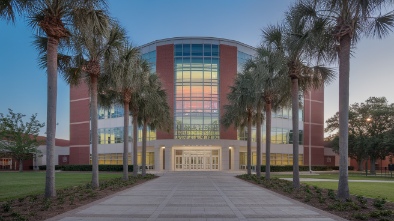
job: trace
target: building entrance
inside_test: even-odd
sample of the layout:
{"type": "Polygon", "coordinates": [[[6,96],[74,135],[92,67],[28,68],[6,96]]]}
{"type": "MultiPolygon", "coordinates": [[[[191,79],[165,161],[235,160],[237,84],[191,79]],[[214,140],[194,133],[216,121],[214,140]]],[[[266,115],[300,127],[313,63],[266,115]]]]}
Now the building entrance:
{"type": "Polygon", "coordinates": [[[0,169],[12,169],[12,158],[0,158],[0,169]]]}
{"type": "Polygon", "coordinates": [[[202,171],[219,170],[219,150],[176,150],[175,153],[175,170],[178,171],[191,171],[198,170],[202,171]]]}

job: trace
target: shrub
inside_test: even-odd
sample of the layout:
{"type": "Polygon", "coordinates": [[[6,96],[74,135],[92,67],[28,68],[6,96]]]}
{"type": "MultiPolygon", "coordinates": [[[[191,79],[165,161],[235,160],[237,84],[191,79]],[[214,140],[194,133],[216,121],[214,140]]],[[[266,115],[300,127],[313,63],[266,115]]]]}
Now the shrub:
{"type": "MultiPolygon", "coordinates": [[[[273,172],[286,172],[293,171],[293,166],[291,165],[279,166],[275,165],[271,165],[270,167],[270,171],[273,172]]],[[[337,166],[312,166],[312,170],[315,171],[324,171],[335,170],[339,170],[339,167],[337,166]]],[[[299,166],[299,171],[309,171],[309,166],[299,166]]],[[[262,165],[261,167],[261,171],[265,171],[265,165],[262,165]]],[[[354,168],[353,166],[349,166],[348,169],[350,170],[354,170],[354,168]]]]}
{"type": "MultiPolygon", "coordinates": [[[[54,170],[71,171],[92,171],[92,165],[56,165],[54,170]]],[[[118,171],[123,171],[123,165],[99,165],[99,171],[113,171],[111,172],[118,171]]],[[[131,172],[133,171],[133,165],[128,165],[128,171],[131,172]]],[[[46,170],[46,165],[43,165],[38,167],[41,170],[46,170]]]]}

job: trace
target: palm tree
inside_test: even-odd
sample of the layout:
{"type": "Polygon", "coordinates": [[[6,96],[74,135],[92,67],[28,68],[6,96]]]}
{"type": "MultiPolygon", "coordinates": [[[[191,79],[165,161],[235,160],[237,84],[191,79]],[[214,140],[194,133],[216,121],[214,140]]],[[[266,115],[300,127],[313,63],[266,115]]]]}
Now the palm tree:
{"type": "MultiPolygon", "coordinates": [[[[131,111],[132,115],[133,131],[133,176],[137,176],[138,174],[138,153],[138,119],[140,108],[139,106],[140,104],[139,100],[141,100],[141,95],[140,91],[134,91],[132,94],[132,98],[129,107],[131,111]]],[[[138,79],[138,82],[140,82],[140,86],[142,87],[147,84],[150,71],[150,68],[148,62],[139,58],[136,62],[134,67],[135,75],[138,79]]]]}
{"type": "Polygon", "coordinates": [[[147,84],[145,84],[141,92],[141,98],[139,101],[140,105],[139,118],[142,123],[143,127],[142,134],[142,176],[146,176],[146,152],[147,132],[147,128],[149,124],[150,129],[158,129],[165,130],[169,131],[172,125],[172,121],[170,112],[170,108],[167,101],[167,95],[165,91],[162,87],[162,84],[159,78],[156,74],[150,74],[147,84]]]}
{"type": "Polygon", "coordinates": [[[47,159],[45,194],[46,197],[52,197],[56,196],[55,186],[54,159],[53,149],[54,149],[56,129],[56,113],[57,91],[58,48],[59,42],[63,39],[69,38],[71,34],[70,30],[82,25],[77,25],[81,22],[80,11],[89,12],[93,9],[102,8],[105,4],[103,0],[66,0],[62,1],[52,0],[37,0],[35,1],[30,1],[31,4],[28,9],[30,24],[33,28],[36,28],[47,37],[46,56],[47,71],[48,75],[47,98],[47,129],[46,133],[47,137],[47,147],[46,151],[47,159]]]}
{"type": "Polygon", "coordinates": [[[335,47],[331,47],[331,51],[336,51],[339,62],[339,115],[341,116],[339,120],[339,136],[340,174],[338,186],[338,197],[343,200],[349,199],[348,172],[348,125],[349,103],[349,90],[350,60],[351,48],[355,46],[358,41],[362,36],[382,38],[388,35],[394,26],[394,11],[390,11],[386,14],[382,14],[382,10],[384,6],[392,6],[394,2],[385,0],[364,1],[350,0],[317,0],[305,0],[300,2],[293,9],[295,13],[313,22],[321,20],[325,20],[330,25],[328,28],[332,36],[331,40],[335,41],[335,47]]]}
{"type": "Polygon", "coordinates": [[[256,95],[253,82],[254,82],[253,75],[250,71],[244,70],[243,73],[237,75],[233,86],[230,86],[230,92],[227,96],[228,102],[229,100],[229,105],[224,105],[225,113],[222,118],[222,124],[227,128],[233,124],[238,128],[244,128],[246,125],[248,134],[247,141],[247,172],[249,176],[251,173],[251,154],[252,132],[252,128],[253,120],[255,116],[256,106],[256,95]]]}
{"type": "Polygon", "coordinates": [[[315,24],[315,26],[307,26],[307,23],[291,11],[286,14],[284,25],[270,26],[263,30],[263,36],[268,46],[274,50],[278,50],[282,52],[286,62],[288,70],[287,74],[291,81],[292,109],[293,150],[293,188],[300,188],[299,175],[299,161],[298,157],[299,151],[299,99],[300,91],[305,91],[314,88],[319,88],[325,83],[330,82],[334,76],[333,71],[325,67],[320,64],[327,56],[322,48],[327,45],[324,40],[325,35],[321,34],[324,32],[324,22],[315,24]],[[317,62],[317,65],[312,66],[312,61],[317,62]]]}
{"type": "MultiPolygon", "coordinates": [[[[109,18],[105,10],[93,10],[95,11],[86,12],[85,19],[78,25],[76,30],[72,39],[73,44],[73,48],[77,54],[73,60],[75,63],[67,70],[71,82],[77,82],[82,79],[85,79],[90,88],[90,110],[92,142],[92,188],[99,188],[98,171],[98,152],[97,148],[98,142],[97,126],[98,118],[97,114],[98,112],[97,104],[98,86],[100,75],[105,66],[109,65],[108,62],[112,56],[117,56],[117,51],[122,48],[125,38],[125,32],[120,26],[115,23],[111,23],[109,18]]],[[[108,79],[106,78],[101,78],[101,80],[108,79]]],[[[79,13],[82,16],[84,12],[79,13]]]]}
{"type": "Polygon", "coordinates": [[[25,12],[30,7],[33,2],[34,1],[26,0],[0,0],[0,17],[1,19],[5,19],[7,22],[12,21],[10,22],[15,23],[15,13],[17,13],[21,14],[25,12]]]}
{"type": "Polygon", "coordinates": [[[102,81],[107,92],[114,92],[115,96],[111,103],[118,103],[123,105],[124,111],[124,130],[123,167],[123,179],[128,181],[128,142],[129,114],[129,108],[132,97],[132,94],[140,90],[140,86],[141,84],[140,79],[136,76],[137,74],[135,68],[137,60],[139,56],[139,50],[127,42],[120,51],[119,49],[117,56],[113,56],[112,59],[107,66],[105,73],[106,80],[102,81]]]}
{"type": "Polygon", "coordinates": [[[256,175],[260,180],[261,174],[261,119],[261,103],[264,103],[264,107],[266,123],[266,164],[265,179],[270,181],[270,156],[271,134],[271,114],[272,110],[276,111],[281,107],[286,107],[290,99],[289,80],[285,75],[287,68],[281,53],[276,51],[273,51],[263,45],[257,49],[257,56],[252,60],[248,61],[245,65],[245,69],[254,72],[255,85],[257,96],[257,118],[256,122],[257,156],[256,175]]]}

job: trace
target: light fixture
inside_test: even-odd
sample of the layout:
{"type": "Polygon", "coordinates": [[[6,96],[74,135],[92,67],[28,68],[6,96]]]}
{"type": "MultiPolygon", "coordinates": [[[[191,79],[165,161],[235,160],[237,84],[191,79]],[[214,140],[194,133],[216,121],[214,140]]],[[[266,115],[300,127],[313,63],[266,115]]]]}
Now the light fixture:
{"type": "Polygon", "coordinates": [[[232,149],[231,145],[229,148],[230,149],[232,149]]]}

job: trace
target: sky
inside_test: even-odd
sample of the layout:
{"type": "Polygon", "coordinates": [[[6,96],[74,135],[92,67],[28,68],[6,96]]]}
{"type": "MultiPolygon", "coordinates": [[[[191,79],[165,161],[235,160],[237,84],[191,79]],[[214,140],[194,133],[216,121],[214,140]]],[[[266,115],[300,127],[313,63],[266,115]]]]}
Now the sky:
{"type": "MultiPolygon", "coordinates": [[[[163,0],[108,0],[110,14],[125,28],[132,43],[137,46],[159,39],[175,37],[198,36],[204,36],[231,39],[256,47],[261,43],[261,30],[270,24],[276,24],[283,20],[284,14],[294,0],[282,0],[278,1],[266,0],[163,0]]],[[[15,24],[10,23],[0,20],[0,113],[8,113],[8,108],[28,116],[37,113],[40,122],[46,122],[47,88],[46,70],[39,68],[37,56],[39,54],[32,43],[35,30],[28,26],[24,18],[18,17],[15,24]]],[[[383,40],[375,39],[363,39],[358,42],[351,58],[350,83],[350,104],[362,102],[372,96],[385,96],[391,104],[394,100],[394,71],[392,67],[394,60],[394,32],[383,40]]],[[[69,87],[61,77],[58,78],[57,125],[56,138],[69,139],[69,87]]],[[[338,110],[338,78],[325,87],[325,99],[324,118],[327,119],[335,114],[338,110]]],[[[45,127],[40,134],[45,135],[45,127]]]]}

